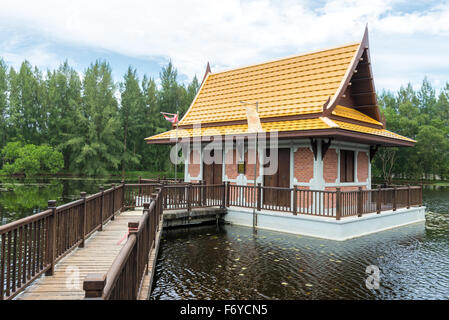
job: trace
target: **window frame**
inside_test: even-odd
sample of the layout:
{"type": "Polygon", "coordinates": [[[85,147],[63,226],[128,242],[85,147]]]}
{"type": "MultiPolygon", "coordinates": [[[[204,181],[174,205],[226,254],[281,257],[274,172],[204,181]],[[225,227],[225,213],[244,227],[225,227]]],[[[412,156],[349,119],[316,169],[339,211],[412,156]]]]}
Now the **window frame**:
{"type": "Polygon", "coordinates": [[[343,183],[354,183],[355,181],[355,152],[354,150],[344,149],[340,149],[340,163],[339,167],[340,173],[340,182],[343,183]],[[347,170],[352,166],[352,175],[348,177],[348,172],[351,172],[351,170],[347,170]],[[347,165],[349,160],[352,161],[351,165],[347,165]]]}

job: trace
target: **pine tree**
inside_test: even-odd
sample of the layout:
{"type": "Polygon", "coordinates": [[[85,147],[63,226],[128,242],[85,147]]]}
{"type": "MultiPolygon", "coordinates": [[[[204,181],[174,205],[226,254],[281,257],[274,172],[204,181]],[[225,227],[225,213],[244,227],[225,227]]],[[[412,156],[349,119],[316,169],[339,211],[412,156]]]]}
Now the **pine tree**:
{"type": "Polygon", "coordinates": [[[140,158],[140,154],[136,146],[140,145],[138,140],[144,138],[140,136],[144,123],[144,116],[145,110],[144,99],[135,70],[130,67],[124,77],[124,82],[120,84],[121,92],[121,98],[120,117],[123,137],[122,171],[123,178],[126,170],[138,167],[140,158]]]}
{"type": "Polygon", "coordinates": [[[36,67],[33,73],[32,66],[26,61],[22,63],[19,73],[17,73],[12,67],[9,73],[10,93],[10,99],[9,113],[11,128],[11,135],[22,141],[29,143],[34,143],[39,144],[45,141],[45,136],[47,132],[46,123],[46,112],[42,107],[42,76],[36,67]]]}
{"type": "Polygon", "coordinates": [[[81,132],[80,136],[73,138],[67,143],[75,153],[74,162],[74,171],[90,175],[103,175],[112,170],[117,170],[121,161],[121,152],[123,152],[123,144],[121,140],[120,123],[116,98],[114,96],[116,88],[112,78],[110,66],[106,62],[96,61],[96,63],[91,65],[84,74],[82,103],[81,110],[77,124],[80,126],[81,132]]]}
{"type": "Polygon", "coordinates": [[[7,66],[1,58],[0,61],[0,151],[6,144],[7,138],[7,113],[8,103],[7,99],[8,93],[7,70],[7,66]]]}
{"type": "Polygon", "coordinates": [[[81,133],[80,129],[77,123],[78,116],[77,115],[81,106],[81,81],[77,72],[69,66],[67,60],[55,71],[47,73],[46,85],[45,104],[49,114],[48,123],[48,129],[49,143],[63,153],[64,157],[64,169],[68,171],[73,159],[73,151],[67,142],[73,138],[78,137],[81,133]]]}
{"type": "MultiPolygon", "coordinates": [[[[165,132],[169,127],[168,122],[164,119],[160,113],[161,112],[160,101],[160,93],[157,89],[155,81],[144,76],[142,83],[145,105],[145,124],[143,128],[142,135],[146,137],[165,132]]],[[[164,145],[147,145],[144,140],[140,140],[142,153],[142,168],[146,170],[161,171],[167,170],[169,161],[168,159],[169,153],[169,147],[164,145]]]]}

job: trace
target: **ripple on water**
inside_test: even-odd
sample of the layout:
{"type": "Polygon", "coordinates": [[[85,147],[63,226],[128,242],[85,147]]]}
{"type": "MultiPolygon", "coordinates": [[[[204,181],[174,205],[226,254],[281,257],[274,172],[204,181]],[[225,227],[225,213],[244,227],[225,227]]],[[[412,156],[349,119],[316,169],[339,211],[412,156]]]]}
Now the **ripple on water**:
{"type": "Polygon", "coordinates": [[[151,299],[444,299],[449,297],[449,277],[446,272],[449,267],[447,256],[449,252],[449,214],[428,213],[426,225],[416,224],[342,242],[338,242],[261,230],[254,234],[252,229],[238,226],[202,227],[185,230],[171,230],[164,233],[157,264],[155,284],[151,299]],[[380,289],[366,289],[365,281],[368,275],[365,271],[368,265],[377,265],[380,270],[380,289]]]}

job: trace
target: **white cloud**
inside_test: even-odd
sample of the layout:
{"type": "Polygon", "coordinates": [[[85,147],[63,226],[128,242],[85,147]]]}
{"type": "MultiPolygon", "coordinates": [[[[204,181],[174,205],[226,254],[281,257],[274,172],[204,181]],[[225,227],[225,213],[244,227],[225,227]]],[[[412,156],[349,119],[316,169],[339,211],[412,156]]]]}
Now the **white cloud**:
{"type": "MultiPolygon", "coordinates": [[[[441,4],[423,12],[400,13],[392,10],[395,1],[389,0],[354,1],[350,0],[330,0],[318,8],[313,8],[311,1],[239,1],[235,0],[177,1],[172,0],[156,1],[79,0],[74,2],[51,0],[31,1],[16,0],[12,1],[0,1],[0,24],[19,29],[25,28],[39,32],[56,41],[113,51],[124,55],[151,59],[160,57],[171,58],[180,72],[191,77],[196,73],[201,78],[207,61],[211,61],[213,72],[284,56],[360,40],[365,23],[369,23],[371,36],[375,36],[375,44],[381,47],[383,38],[394,39],[399,44],[403,35],[421,37],[432,35],[445,36],[449,41],[449,3],[441,4]]],[[[397,65],[403,58],[410,60],[414,53],[414,47],[401,49],[401,56],[395,55],[395,48],[387,47],[376,50],[380,57],[378,63],[389,61],[391,65],[397,65]]],[[[396,87],[408,81],[407,75],[392,74],[389,80],[387,71],[385,84],[389,87],[396,87]]],[[[45,60],[54,59],[41,53],[40,57],[45,60]]]]}

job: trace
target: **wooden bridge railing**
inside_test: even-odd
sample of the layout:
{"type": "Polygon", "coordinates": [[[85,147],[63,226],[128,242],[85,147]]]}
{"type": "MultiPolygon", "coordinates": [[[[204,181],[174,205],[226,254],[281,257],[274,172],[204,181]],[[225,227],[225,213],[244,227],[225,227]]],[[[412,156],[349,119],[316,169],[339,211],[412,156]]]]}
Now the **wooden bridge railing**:
{"type": "MultiPolygon", "coordinates": [[[[99,192],[88,196],[82,191],[81,199],[56,207],[56,201],[49,200],[47,210],[0,227],[0,300],[13,298],[43,273],[52,275],[56,263],[75,248],[84,246],[84,241],[96,231],[101,231],[106,222],[114,219],[115,214],[127,208],[138,207],[150,202],[157,191],[157,199],[139,223],[136,233],[126,245],[129,255],[120,255],[123,261],[136,251],[142,256],[141,249],[135,249],[143,239],[141,234],[147,234],[150,227],[149,237],[153,234],[152,216],[161,214],[162,210],[173,209],[188,209],[213,206],[226,207],[232,206],[289,212],[295,215],[299,214],[329,217],[337,219],[390,210],[422,205],[422,187],[406,186],[380,189],[344,191],[338,188],[334,190],[309,190],[298,187],[290,188],[282,188],[232,185],[228,183],[213,185],[183,183],[179,184],[158,183],[123,184],[105,190],[101,187],[99,192]]],[[[106,296],[117,297],[111,288],[110,296],[107,285],[105,289],[106,296]]],[[[123,278],[110,274],[106,279],[123,278]]]]}
{"type": "Polygon", "coordinates": [[[180,178],[174,179],[176,178],[164,178],[166,177],[159,178],[161,177],[150,179],[146,179],[139,176],[138,179],[138,184],[145,184],[149,183],[154,184],[160,184],[164,183],[167,184],[171,184],[184,183],[184,180],[180,178]]]}
{"type": "Polygon", "coordinates": [[[124,183],[117,186],[113,185],[110,189],[105,190],[101,187],[98,193],[88,196],[85,192],[81,192],[81,199],[56,207],[56,201],[48,200],[48,209],[37,214],[0,226],[0,300],[13,298],[37,278],[44,273],[49,276],[53,274],[56,263],[75,248],[84,246],[84,241],[97,230],[102,230],[103,225],[109,220],[114,219],[114,214],[123,209],[124,183]]]}
{"type": "Polygon", "coordinates": [[[319,216],[336,218],[338,220],[343,217],[356,216],[362,216],[363,214],[408,208],[422,205],[422,186],[407,186],[379,189],[365,190],[360,187],[356,190],[348,191],[343,191],[339,188],[334,188],[337,190],[316,190],[302,189],[296,186],[292,188],[264,187],[259,184],[255,187],[251,186],[233,185],[227,184],[225,205],[248,208],[256,208],[258,211],[263,210],[290,212],[295,215],[299,214],[319,216]]]}
{"type": "Polygon", "coordinates": [[[98,274],[92,274],[87,277],[83,284],[86,298],[91,299],[118,300],[136,300],[139,296],[143,279],[148,272],[149,264],[149,257],[151,250],[155,248],[156,239],[156,235],[159,230],[159,226],[162,215],[162,192],[159,188],[156,193],[152,194],[151,203],[144,203],[143,215],[139,222],[130,222],[128,225],[129,232],[127,241],[117,257],[114,261],[109,271],[106,275],[98,274]]]}

